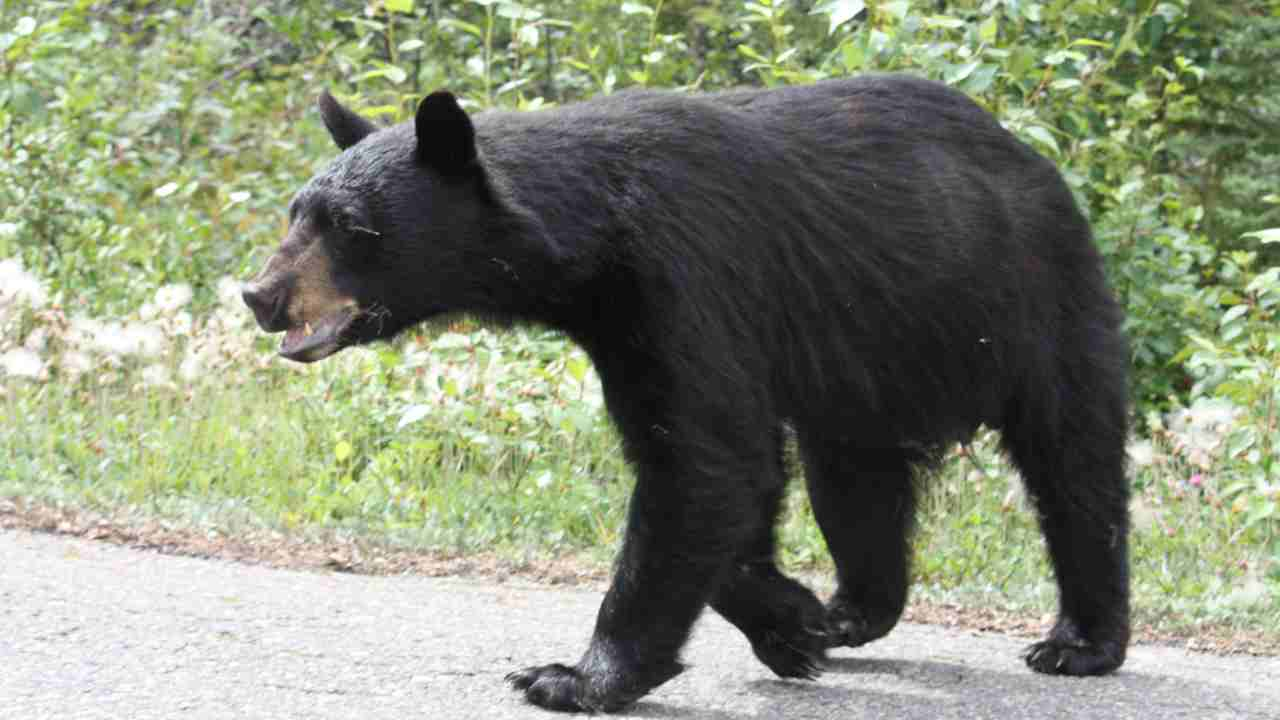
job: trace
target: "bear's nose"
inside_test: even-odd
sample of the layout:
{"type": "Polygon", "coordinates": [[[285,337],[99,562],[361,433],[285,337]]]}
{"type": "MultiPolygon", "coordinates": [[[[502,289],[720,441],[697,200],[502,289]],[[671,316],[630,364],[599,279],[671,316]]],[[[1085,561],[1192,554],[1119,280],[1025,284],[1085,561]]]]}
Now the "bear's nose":
{"type": "Polygon", "coordinates": [[[271,289],[256,283],[245,283],[242,289],[242,298],[246,305],[253,311],[256,320],[262,329],[268,332],[279,332],[287,329],[283,302],[284,294],[277,289],[271,289]]]}

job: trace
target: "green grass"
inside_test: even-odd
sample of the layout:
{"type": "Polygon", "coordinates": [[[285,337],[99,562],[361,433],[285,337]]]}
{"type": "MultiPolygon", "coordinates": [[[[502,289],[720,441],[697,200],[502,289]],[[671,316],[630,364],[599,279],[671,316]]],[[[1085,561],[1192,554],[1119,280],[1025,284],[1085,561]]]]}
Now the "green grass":
{"type": "MultiPolygon", "coordinates": [[[[304,373],[278,366],[247,376],[225,375],[186,389],[130,387],[129,373],[112,386],[10,383],[0,404],[0,492],[100,507],[138,506],[159,514],[189,514],[194,504],[216,519],[221,509],[275,527],[321,526],[397,535],[418,546],[459,550],[529,547],[547,551],[610,545],[615,540],[629,486],[613,434],[589,409],[550,397],[543,407],[527,401],[504,408],[493,395],[493,386],[477,383],[458,389],[466,374],[441,381],[443,403],[401,427],[412,404],[398,397],[423,382],[413,366],[386,367],[397,352],[357,352],[351,363],[304,373]]],[[[542,394],[545,377],[565,361],[533,354],[548,341],[529,338],[523,349],[512,347],[512,362],[536,378],[518,383],[531,400],[542,394]]],[[[456,351],[471,357],[486,350],[470,346],[456,351]]]]}
{"type": "MultiPolygon", "coordinates": [[[[272,362],[260,370],[214,376],[185,389],[136,386],[128,368],[114,384],[7,382],[0,403],[0,494],[106,509],[130,508],[184,522],[234,527],[238,522],[296,531],[339,530],[402,546],[452,552],[486,551],[515,556],[573,553],[607,562],[620,536],[631,478],[598,403],[598,387],[580,352],[550,334],[520,332],[504,336],[477,331],[444,334],[427,348],[419,338],[394,349],[350,351],[339,360],[300,372],[272,362]]],[[[1147,467],[1136,479],[1132,564],[1136,619],[1161,629],[1183,631],[1207,624],[1280,634],[1280,571],[1273,562],[1278,537],[1273,523],[1246,524],[1240,508],[1206,491],[1189,493],[1182,466],[1147,467]]],[[[1050,612],[1057,598],[1035,519],[1017,490],[1016,476],[995,450],[994,435],[984,435],[964,454],[957,452],[930,478],[920,511],[914,562],[917,594],[927,598],[1034,613],[1050,612]]],[[[829,570],[830,562],[799,482],[795,484],[779,532],[784,562],[791,569],[829,570]]]]}

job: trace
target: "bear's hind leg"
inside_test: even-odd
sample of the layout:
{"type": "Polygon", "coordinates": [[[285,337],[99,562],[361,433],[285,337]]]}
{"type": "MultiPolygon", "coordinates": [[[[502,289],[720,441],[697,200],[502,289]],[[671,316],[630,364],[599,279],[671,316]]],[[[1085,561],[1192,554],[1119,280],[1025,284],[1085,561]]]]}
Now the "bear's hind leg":
{"type": "Polygon", "coordinates": [[[912,464],[920,459],[920,453],[902,448],[873,449],[854,447],[843,437],[801,431],[801,441],[812,508],[837,569],[838,588],[827,607],[828,647],[859,646],[885,636],[897,623],[905,607],[909,581],[909,537],[915,513],[915,491],[912,464]]]}
{"type": "Polygon", "coordinates": [[[1064,405],[1058,413],[1040,403],[1012,415],[1002,433],[1005,445],[1018,468],[1037,510],[1059,588],[1059,616],[1047,639],[1030,646],[1024,659],[1032,669],[1047,674],[1096,675],[1108,673],[1123,664],[1129,639],[1128,514],[1128,482],[1124,472],[1124,445],[1127,427],[1123,375],[1117,371],[1109,384],[1093,380],[1061,395],[1064,405]]]}

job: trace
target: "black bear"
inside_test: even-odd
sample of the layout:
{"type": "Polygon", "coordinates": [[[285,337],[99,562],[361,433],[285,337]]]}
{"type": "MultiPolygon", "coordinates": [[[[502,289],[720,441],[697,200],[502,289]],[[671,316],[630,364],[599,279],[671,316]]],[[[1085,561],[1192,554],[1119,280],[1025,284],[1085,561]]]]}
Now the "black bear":
{"type": "Polygon", "coordinates": [[[342,153],[292,199],[287,238],[243,295],[265,331],[284,332],[280,355],[308,363],[445,313],[556,327],[586,350],[602,378],[606,402],[637,476],[623,547],[589,647],[577,664],[531,667],[507,677],[534,704],[558,710],[616,711],[681,671],[678,653],[699,613],[708,604],[744,632],[760,660],[782,677],[814,677],[829,646],[859,646],[889,633],[905,606],[916,472],[983,424],[998,429],[1034,500],[1060,590],[1058,622],[1024,659],[1036,671],[1070,675],[1104,674],[1122,665],[1129,637],[1127,484],[1124,473],[1127,352],[1118,309],[1087,226],[1059,172],[965,96],[940,84],[904,76],[870,76],[797,87],[694,95],[637,90],[538,113],[488,112],[470,117],[446,91],[426,96],[411,123],[380,129],[325,94],[318,102],[323,120],[342,153]],[[837,568],[838,589],[827,605],[775,567],[773,529],[786,481],[782,448],[788,428],[795,430],[813,508],[837,568]]]}

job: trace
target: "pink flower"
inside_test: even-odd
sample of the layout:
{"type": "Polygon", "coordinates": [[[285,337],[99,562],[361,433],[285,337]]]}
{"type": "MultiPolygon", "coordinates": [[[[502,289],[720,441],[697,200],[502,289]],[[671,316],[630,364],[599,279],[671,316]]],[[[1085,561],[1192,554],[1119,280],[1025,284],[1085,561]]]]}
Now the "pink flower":
{"type": "Polygon", "coordinates": [[[1202,474],[1197,473],[1197,474],[1192,475],[1189,479],[1188,483],[1194,487],[1201,487],[1204,479],[1202,474]]]}

